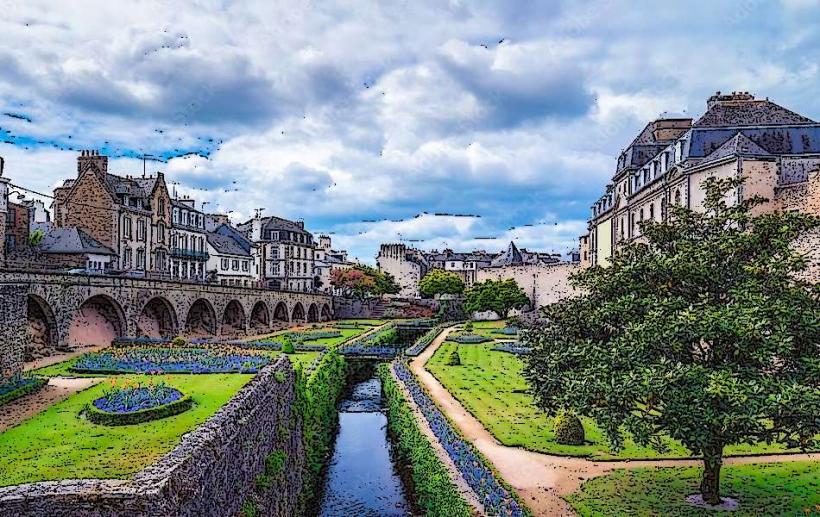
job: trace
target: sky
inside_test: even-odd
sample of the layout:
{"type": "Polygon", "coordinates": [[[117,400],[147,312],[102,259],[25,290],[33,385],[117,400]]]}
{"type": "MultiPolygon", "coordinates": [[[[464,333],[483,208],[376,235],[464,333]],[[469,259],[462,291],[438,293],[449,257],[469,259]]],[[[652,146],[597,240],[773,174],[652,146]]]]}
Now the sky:
{"type": "Polygon", "coordinates": [[[616,156],[649,121],[664,113],[700,116],[714,91],[746,90],[819,120],[820,4],[817,0],[648,2],[607,0],[578,2],[432,0],[320,1],[145,0],[140,2],[0,0],[0,155],[6,159],[6,175],[16,183],[46,194],[75,172],[79,149],[97,149],[111,157],[110,172],[141,176],[145,154],[159,159],[145,162],[147,172],[162,171],[179,196],[189,195],[208,211],[228,213],[235,222],[245,221],[260,207],[264,214],[304,220],[309,231],[331,234],[335,249],[348,249],[351,256],[372,264],[381,242],[404,242],[421,248],[500,251],[510,241],[531,250],[567,253],[585,230],[590,208],[614,172],[616,156]]]}

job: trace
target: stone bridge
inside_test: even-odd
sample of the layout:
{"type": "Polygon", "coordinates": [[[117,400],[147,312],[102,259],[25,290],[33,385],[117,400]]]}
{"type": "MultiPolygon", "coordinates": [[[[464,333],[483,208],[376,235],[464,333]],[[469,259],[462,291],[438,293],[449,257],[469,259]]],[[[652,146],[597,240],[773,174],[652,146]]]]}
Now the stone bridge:
{"type": "Polygon", "coordinates": [[[261,289],[103,276],[87,276],[51,273],[0,271],[0,374],[17,371],[23,362],[81,345],[107,344],[117,337],[170,337],[182,334],[195,337],[259,334],[293,324],[331,320],[334,314],[332,297],[320,294],[265,290],[261,289]]]}

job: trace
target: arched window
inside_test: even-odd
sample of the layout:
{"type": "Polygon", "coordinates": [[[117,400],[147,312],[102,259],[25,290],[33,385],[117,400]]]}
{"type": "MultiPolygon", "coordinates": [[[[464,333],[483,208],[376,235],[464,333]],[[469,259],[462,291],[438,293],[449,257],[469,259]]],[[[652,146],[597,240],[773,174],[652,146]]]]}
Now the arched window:
{"type": "Polygon", "coordinates": [[[674,201],[676,205],[680,205],[681,203],[681,193],[680,189],[677,189],[675,192],[674,197],[674,201]]]}
{"type": "Polygon", "coordinates": [[[651,203],[649,209],[649,217],[650,219],[654,220],[654,203],[651,203]]]}

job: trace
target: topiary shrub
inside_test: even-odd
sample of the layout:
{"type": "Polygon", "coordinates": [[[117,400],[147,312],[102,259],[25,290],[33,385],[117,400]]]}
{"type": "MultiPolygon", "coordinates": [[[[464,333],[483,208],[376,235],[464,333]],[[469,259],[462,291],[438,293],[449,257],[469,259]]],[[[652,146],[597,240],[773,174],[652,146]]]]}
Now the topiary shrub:
{"type": "Polygon", "coordinates": [[[457,349],[452,351],[449,356],[446,363],[449,366],[459,366],[462,364],[460,358],[460,356],[457,349]]]}
{"type": "Polygon", "coordinates": [[[561,409],[555,419],[554,424],[555,442],[567,445],[582,445],[585,441],[585,435],[583,426],[579,418],[574,413],[561,409]]]}
{"type": "Polygon", "coordinates": [[[285,337],[285,339],[284,339],[281,347],[281,351],[286,354],[293,354],[296,352],[295,347],[292,341],[289,337],[285,337]]]}
{"type": "Polygon", "coordinates": [[[172,345],[177,347],[181,347],[186,346],[187,342],[185,338],[181,336],[178,336],[173,339],[171,343],[172,345]]]}
{"type": "Polygon", "coordinates": [[[463,327],[466,332],[471,332],[474,330],[474,326],[473,321],[469,321],[463,325],[465,326],[463,327]]]}

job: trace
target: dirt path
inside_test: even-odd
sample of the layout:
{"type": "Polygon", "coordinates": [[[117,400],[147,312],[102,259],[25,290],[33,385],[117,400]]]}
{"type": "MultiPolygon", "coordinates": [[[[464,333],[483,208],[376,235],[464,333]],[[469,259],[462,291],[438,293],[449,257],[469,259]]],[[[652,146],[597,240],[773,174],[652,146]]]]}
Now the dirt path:
{"type": "MultiPolygon", "coordinates": [[[[470,441],[491,461],[507,482],[514,487],[535,515],[576,515],[571,507],[561,496],[574,492],[585,480],[602,475],[617,469],[642,467],[699,466],[702,461],[695,459],[671,460],[610,461],[598,462],[585,459],[550,455],[502,445],[484,428],[482,424],[455,399],[424,366],[454,328],[450,327],[440,334],[427,349],[410,363],[410,368],[431,394],[440,407],[470,441]]],[[[735,464],[813,460],[820,460],[820,453],[807,454],[790,454],[755,456],[742,456],[726,458],[725,464],[735,464]]]]}
{"type": "Polygon", "coordinates": [[[16,425],[39,413],[54,404],[66,399],[71,395],[101,382],[104,378],[74,378],[54,377],[49,380],[48,384],[36,392],[15,400],[3,406],[3,410],[0,414],[0,433],[16,425]]]}
{"type": "Polygon", "coordinates": [[[62,362],[73,358],[88,352],[96,352],[109,347],[109,343],[104,345],[92,345],[76,346],[73,351],[69,352],[60,353],[32,361],[24,364],[24,370],[28,371],[48,366],[62,362]]]}

